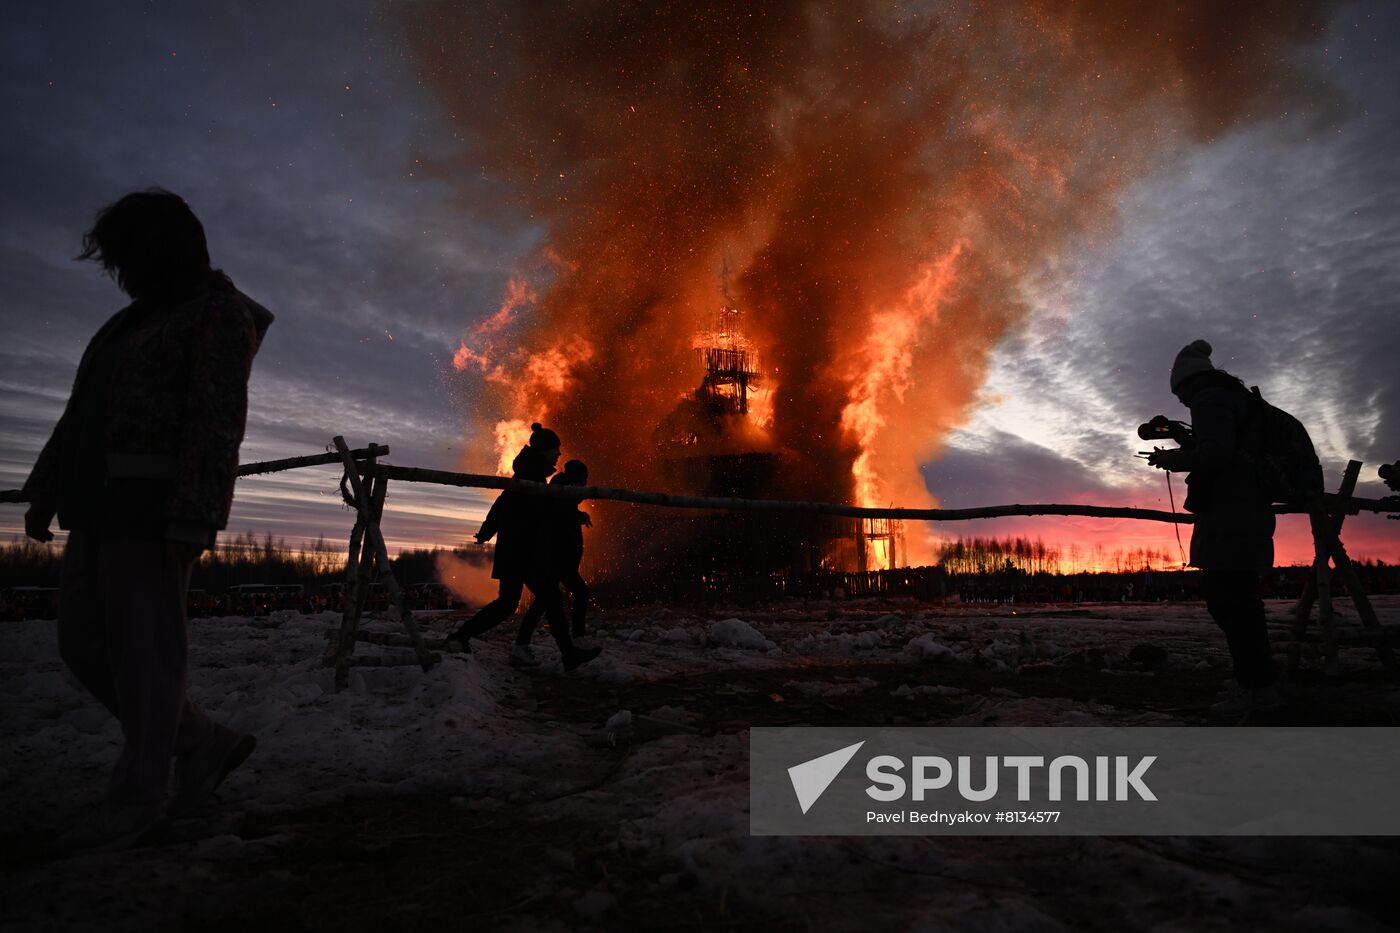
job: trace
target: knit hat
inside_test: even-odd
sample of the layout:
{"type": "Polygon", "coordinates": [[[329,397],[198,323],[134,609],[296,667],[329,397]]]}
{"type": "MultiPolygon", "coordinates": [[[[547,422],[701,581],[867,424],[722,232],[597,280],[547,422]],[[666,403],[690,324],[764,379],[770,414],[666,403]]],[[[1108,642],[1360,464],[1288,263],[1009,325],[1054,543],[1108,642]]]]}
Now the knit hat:
{"type": "Polygon", "coordinates": [[[1186,380],[1197,374],[1214,371],[1209,358],[1213,348],[1206,340],[1196,340],[1182,349],[1177,355],[1172,367],[1170,377],[1170,387],[1174,393],[1186,380]]]}
{"type": "Polygon", "coordinates": [[[538,450],[557,449],[561,447],[560,439],[556,432],[543,427],[537,422],[531,425],[531,436],[529,442],[529,446],[538,450]]]}

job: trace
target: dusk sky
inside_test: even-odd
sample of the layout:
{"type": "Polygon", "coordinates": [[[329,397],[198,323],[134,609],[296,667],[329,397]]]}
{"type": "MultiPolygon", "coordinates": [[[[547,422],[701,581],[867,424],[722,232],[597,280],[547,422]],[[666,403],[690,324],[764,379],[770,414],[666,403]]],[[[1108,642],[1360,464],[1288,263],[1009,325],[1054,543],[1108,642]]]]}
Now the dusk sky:
{"type": "MultiPolygon", "coordinates": [[[[215,265],[277,316],[253,368],[243,462],[321,452],[338,433],[355,445],[388,443],[396,465],[480,470],[497,460],[491,422],[539,418],[538,410],[507,410],[488,384],[488,367],[454,369],[453,355],[482,335],[505,304],[523,347],[536,347],[545,321],[559,339],[562,316],[539,262],[577,219],[541,209],[528,172],[500,171],[502,139],[486,138],[505,94],[483,65],[457,73],[434,58],[427,30],[450,14],[466,30],[504,6],[356,3],[9,4],[0,15],[0,69],[4,90],[0,328],[0,489],[19,488],[62,408],[86,340],[125,301],[95,265],[72,261],[96,209],[131,190],[159,184],[184,196],[205,224],[215,265]]],[[[999,317],[961,395],[944,410],[884,410],[915,455],[906,466],[882,466],[886,504],[925,506],[902,496],[899,470],[948,508],[1040,501],[1168,508],[1164,476],[1137,459],[1136,425],[1157,413],[1188,418],[1167,387],[1173,355],[1196,337],[1214,344],[1214,359],[1308,425],[1333,489],[1348,458],[1364,461],[1358,495],[1384,496],[1375,468],[1400,457],[1400,69],[1400,5],[1377,2],[1330,7],[1321,35],[1286,46],[1308,84],[1297,96],[1158,143],[1135,108],[1122,124],[1124,155],[1103,149],[1066,154],[1054,176],[1073,193],[1082,165],[1121,157],[1133,167],[1094,188],[1105,204],[1088,217],[1043,233],[1054,207],[1027,214],[1025,256],[996,252],[1000,294],[1017,310],[999,317]]],[[[240,480],[229,531],[270,531],[293,542],[347,536],[352,517],[338,502],[336,470],[328,467],[240,480]]],[[[490,500],[485,493],[392,486],[384,528],[391,548],[457,544],[470,536],[490,500]]],[[[1090,520],[1009,519],[934,526],[934,536],[1026,534],[1064,545],[1177,549],[1168,525],[1090,520]]],[[[944,313],[910,324],[914,363],[881,389],[907,407],[942,370],[937,340],[958,321],[952,298],[944,313]]],[[[756,308],[778,293],[763,294],[761,223],[742,236],[707,232],[697,251],[734,256],[741,297],[756,308]]],[[[1354,557],[1400,561],[1400,523],[1362,515],[1349,520],[1343,537],[1354,557]]],[[[1048,74],[1035,91],[1045,97],[1007,125],[1059,118],[1060,89],[1048,74]]],[[[1280,522],[1279,562],[1307,560],[1304,525],[1296,517],[1280,522]]],[[[587,198],[604,185],[583,183],[556,196],[593,213],[643,207],[587,198]]],[[[0,537],[21,533],[22,507],[0,504],[0,537]]],[[[962,4],[893,4],[952,22],[962,4]]],[[[606,463],[606,453],[564,434],[564,453],[606,463]]],[[[607,160],[586,138],[575,157],[586,167],[607,160]]],[[[628,132],[631,139],[669,138],[660,122],[628,132]]],[[[884,318],[852,316],[853,342],[884,318]]],[[[970,225],[960,235],[968,253],[986,256],[970,225]]],[[[792,328],[781,339],[799,345],[808,334],[792,328]]],[[[628,485],[595,471],[597,485],[628,485]]]]}

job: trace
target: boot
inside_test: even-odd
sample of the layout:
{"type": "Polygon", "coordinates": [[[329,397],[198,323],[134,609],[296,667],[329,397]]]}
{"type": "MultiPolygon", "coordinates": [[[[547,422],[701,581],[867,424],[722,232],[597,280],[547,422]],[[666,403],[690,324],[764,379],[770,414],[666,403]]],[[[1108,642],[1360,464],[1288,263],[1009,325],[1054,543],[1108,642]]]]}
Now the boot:
{"type": "Polygon", "coordinates": [[[470,638],[466,624],[446,639],[447,642],[456,642],[460,647],[460,653],[467,654],[471,654],[470,638]]]}
{"type": "Polygon", "coordinates": [[[224,778],[247,759],[255,748],[256,740],[252,734],[244,734],[222,727],[218,727],[205,743],[184,758],[177,758],[175,766],[176,792],[169,809],[171,817],[179,818],[197,811],[212,795],[224,778]]]}
{"type": "Polygon", "coordinates": [[[567,672],[572,671],[584,664],[598,657],[601,653],[602,648],[596,646],[587,648],[574,646],[562,655],[563,668],[567,672]]]}

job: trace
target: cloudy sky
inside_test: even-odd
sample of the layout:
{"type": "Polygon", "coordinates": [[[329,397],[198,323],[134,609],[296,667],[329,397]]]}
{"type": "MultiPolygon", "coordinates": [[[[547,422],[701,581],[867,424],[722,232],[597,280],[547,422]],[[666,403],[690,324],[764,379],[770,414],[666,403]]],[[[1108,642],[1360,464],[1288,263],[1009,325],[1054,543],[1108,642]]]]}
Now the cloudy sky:
{"type": "MultiPolygon", "coordinates": [[[[389,444],[398,464],[455,470],[491,439],[472,433],[479,386],[451,369],[460,339],[499,307],[508,281],[544,234],[490,173],[443,174],[442,165],[467,165],[473,144],[422,78],[397,10],[382,3],[230,4],[9,4],[0,15],[0,70],[6,131],[0,138],[0,282],[0,488],[18,488],[61,409],[86,339],[124,302],[94,266],[71,261],[96,209],[132,189],[158,184],[183,194],[205,223],[216,264],[278,316],[254,367],[244,462],[321,451],[334,435],[389,444]]],[[[1167,159],[1123,191],[1112,228],[1076,244],[1023,283],[1030,318],[997,346],[977,406],[922,471],[927,486],[948,507],[1061,500],[1167,508],[1165,478],[1136,459],[1135,425],[1158,412],[1185,417],[1165,385],[1171,358],[1184,343],[1201,336],[1216,346],[1216,359],[1308,424],[1333,486],[1348,458],[1364,460],[1360,495],[1382,495],[1374,467],[1400,456],[1400,96],[1400,65],[1391,53],[1400,37],[1400,10],[1393,3],[1341,5],[1325,38],[1308,52],[1344,100],[1334,117],[1257,120],[1167,159]]],[[[351,519],[338,502],[333,469],[240,480],[230,530],[270,531],[294,541],[346,535],[351,519]]],[[[460,542],[476,527],[485,499],[471,492],[391,489],[386,531],[392,547],[460,542]]],[[[1030,534],[1084,549],[1140,544],[1176,551],[1169,529],[1152,524],[1024,519],[942,527],[941,534],[1030,534]]],[[[1346,539],[1354,555],[1400,562],[1400,521],[1350,519],[1346,539]]],[[[1280,558],[1303,560],[1306,549],[1298,522],[1281,526],[1280,558]]],[[[0,505],[0,537],[19,532],[22,510],[0,505]]]]}

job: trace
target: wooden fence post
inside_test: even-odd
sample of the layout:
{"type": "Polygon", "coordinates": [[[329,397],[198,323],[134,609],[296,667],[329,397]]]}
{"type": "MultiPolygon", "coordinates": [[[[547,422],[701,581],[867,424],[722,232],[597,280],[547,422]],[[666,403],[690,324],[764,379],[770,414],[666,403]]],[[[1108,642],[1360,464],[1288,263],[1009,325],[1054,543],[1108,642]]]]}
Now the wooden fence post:
{"type": "Polygon", "coordinates": [[[377,569],[392,598],[401,624],[407,634],[418,664],[426,671],[440,658],[426,649],[407,603],[406,596],[392,572],[387,549],[380,526],[389,478],[387,468],[375,462],[373,456],[357,463],[343,437],[337,436],[332,439],[340,455],[357,513],[356,524],[351,536],[351,560],[354,566],[347,569],[347,581],[353,571],[354,589],[353,599],[348,594],[336,649],[329,661],[336,667],[336,688],[341,689],[348,685],[349,667],[356,663],[354,648],[372,574],[377,569]],[[356,558],[357,538],[359,546],[356,558]]]}

